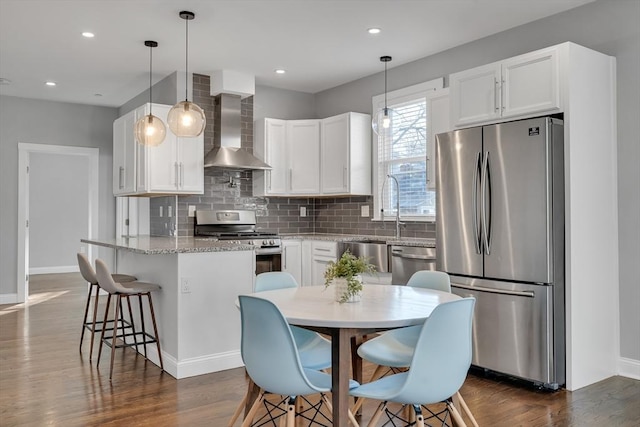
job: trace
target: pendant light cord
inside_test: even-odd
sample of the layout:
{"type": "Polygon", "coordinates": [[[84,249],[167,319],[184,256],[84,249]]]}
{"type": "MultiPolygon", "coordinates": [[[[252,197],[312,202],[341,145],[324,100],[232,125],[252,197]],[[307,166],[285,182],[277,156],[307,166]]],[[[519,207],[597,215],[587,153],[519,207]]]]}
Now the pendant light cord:
{"type": "Polygon", "coordinates": [[[188,100],[188,64],[189,42],[188,35],[189,37],[188,29],[188,25],[189,19],[185,19],[185,24],[186,34],[185,38],[186,42],[186,46],[185,51],[186,49],[185,60],[185,102],[189,101],[188,100]]]}
{"type": "Polygon", "coordinates": [[[149,114],[152,115],[152,54],[153,46],[150,46],[150,59],[149,86],[149,94],[150,92],[149,99],[150,106],[149,110],[149,114]]]}
{"type": "Polygon", "coordinates": [[[384,74],[385,86],[384,101],[385,99],[385,113],[387,109],[387,61],[385,61],[385,70],[384,74]]]}

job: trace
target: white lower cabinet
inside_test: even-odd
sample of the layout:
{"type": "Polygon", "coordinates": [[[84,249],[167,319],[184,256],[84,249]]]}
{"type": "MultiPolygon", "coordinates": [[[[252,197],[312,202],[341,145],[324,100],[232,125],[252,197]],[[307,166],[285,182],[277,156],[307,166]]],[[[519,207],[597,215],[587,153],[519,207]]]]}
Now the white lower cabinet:
{"type": "Polygon", "coordinates": [[[283,251],[282,256],[282,270],[291,274],[296,280],[298,284],[303,284],[302,267],[302,242],[299,240],[282,240],[282,247],[283,251]]]}
{"type": "Polygon", "coordinates": [[[311,263],[310,261],[311,268],[310,281],[311,279],[310,285],[323,285],[325,281],[324,277],[324,273],[328,264],[337,261],[338,251],[337,249],[338,243],[329,241],[311,241],[311,263]]]}
{"type": "Polygon", "coordinates": [[[165,140],[159,145],[154,147],[141,145],[136,142],[134,136],[134,124],[150,111],[150,104],[146,104],[114,121],[114,140],[113,187],[114,195],[190,194],[202,194],[204,190],[204,135],[192,138],[176,137],[167,126],[167,115],[172,106],[152,103],[152,113],[163,121],[167,127],[165,140]]]}

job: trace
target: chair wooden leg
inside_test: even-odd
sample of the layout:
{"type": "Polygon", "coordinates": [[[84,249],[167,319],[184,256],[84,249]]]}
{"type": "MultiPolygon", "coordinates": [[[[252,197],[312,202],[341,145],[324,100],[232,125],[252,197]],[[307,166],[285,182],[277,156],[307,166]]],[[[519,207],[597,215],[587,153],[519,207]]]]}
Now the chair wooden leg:
{"type": "Polygon", "coordinates": [[[385,369],[387,369],[389,368],[381,365],[378,365],[374,371],[369,381],[370,382],[372,382],[378,379],[383,376],[384,375],[382,375],[385,369]]]}
{"type": "MultiPolygon", "coordinates": [[[[92,356],[94,345],[95,332],[96,328],[98,308],[99,301],[100,287],[96,285],[96,294],[94,302],[93,313],[91,333],[91,341],[90,348],[89,361],[92,361],[92,356]]],[[[106,328],[106,324],[102,323],[102,328],[106,328]]],[[[94,286],[93,285],[91,289],[92,291],[94,286]]]]}
{"type": "MultiPolygon", "coordinates": [[[[82,345],[85,332],[87,324],[87,317],[94,286],[93,284],[90,284],[89,292],[88,292],[83,319],[82,326],[81,337],[79,347],[79,351],[82,352],[82,345]]],[[[95,321],[94,323],[94,328],[95,326],[95,321]]]]}
{"type": "Polygon", "coordinates": [[[289,400],[287,404],[286,417],[286,423],[287,427],[295,427],[296,410],[295,399],[289,398],[289,400]]]}
{"type": "Polygon", "coordinates": [[[246,392],[241,401],[238,405],[235,411],[227,425],[227,427],[232,427],[243,411],[246,405],[248,399],[251,392],[251,385],[249,385],[246,392]]]}
{"type": "Polygon", "coordinates": [[[154,330],[154,334],[157,346],[157,350],[161,369],[164,371],[163,364],[161,349],[160,344],[160,338],[158,333],[156,320],[152,302],[151,295],[150,293],[147,293],[151,317],[152,322],[154,330]]]}
{"type": "Polygon", "coordinates": [[[456,427],[467,427],[467,426],[463,419],[461,415],[453,403],[449,401],[448,403],[447,401],[447,406],[452,416],[456,423],[456,427]]]}
{"type": "MultiPolygon", "coordinates": [[[[130,320],[130,326],[132,330],[132,334],[136,351],[136,356],[138,352],[138,343],[133,314],[129,295],[125,295],[124,297],[125,297],[127,301],[128,309],[130,320]]],[[[144,336],[143,339],[144,341],[144,336]]]]}
{"type": "Polygon", "coordinates": [[[146,360],[147,358],[146,335],[146,331],[145,324],[143,307],[142,298],[142,294],[138,294],[139,308],[140,318],[142,330],[143,342],[143,354],[145,358],[146,360]]]}
{"type": "Polygon", "coordinates": [[[381,402],[376,411],[372,417],[368,425],[368,427],[372,427],[376,426],[376,425],[384,411],[387,405],[387,402],[381,402]]]}
{"type": "Polygon", "coordinates": [[[114,320],[115,324],[112,337],[111,353],[110,364],[110,368],[109,379],[112,380],[112,375],[114,363],[116,346],[117,329],[117,325],[120,314],[121,302],[121,295],[117,294],[116,296],[115,311],[115,315],[114,320]]]}
{"type": "Polygon", "coordinates": [[[364,398],[360,397],[358,398],[357,398],[355,403],[351,410],[353,413],[357,413],[364,401],[364,398]]]}
{"type": "Polygon", "coordinates": [[[458,401],[463,411],[469,419],[474,427],[479,427],[478,423],[477,422],[465,401],[462,397],[459,392],[456,392],[455,397],[458,401]]]}
{"type": "MultiPolygon", "coordinates": [[[[111,294],[109,294],[107,300],[105,309],[105,313],[103,322],[102,327],[100,339],[97,364],[96,366],[99,366],[102,349],[103,345],[105,332],[108,319],[110,305],[111,299],[111,294]]],[[[114,334],[115,332],[115,323],[114,325],[114,334]]]]}
{"type": "MultiPolygon", "coordinates": [[[[356,410],[348,410],[348,418],[354,427],[359,427],[359,424],[354,415],[355,411],[356,410]]],[[[326,394],[322,393],[321,397],[324,403],[326,404],[331,415],[333,412],[331,401],[326,394]]]]}
{"type": "Polygon", "coordinates": [[[241,427],[250,427],[251,424],[260,406],[263,401],[265,396],[265,392],[264,391],[259,394],[259,395],[254,402],[251,408],[245,417],[241,427]]]}
{"type": "Polygon", "coordinates": [[[416,415],[414,411],[415,417],[415,426],[418,427],[425,427],[424,420],[424,415],[421,413],[417,414],[416,415]]]}

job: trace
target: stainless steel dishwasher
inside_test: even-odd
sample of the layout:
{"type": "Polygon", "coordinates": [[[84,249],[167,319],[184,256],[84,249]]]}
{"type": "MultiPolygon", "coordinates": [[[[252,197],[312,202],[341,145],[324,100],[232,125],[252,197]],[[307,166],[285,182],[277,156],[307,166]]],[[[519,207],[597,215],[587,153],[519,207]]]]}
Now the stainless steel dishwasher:
{"type": "Polygon", "coordinates": [[[389,272],[388,249],[386,242],[374,240],[360,240],[358,241],[342,242],[342,250],[340,256],[347,248],[354,255],[358,257],[364,256],[369,262],[375,266],[377,272],[384,273],[389,272]]]}
{"type": "Polygon", "coordinates": [[[390,262],[392,277],[392,284],[397,285],[405,285],[409,279],[416,271],[423,270],[435,270],[436,262],[436,248],[406,246],[392,245],[390,250],[391,256],[390,262]]]}

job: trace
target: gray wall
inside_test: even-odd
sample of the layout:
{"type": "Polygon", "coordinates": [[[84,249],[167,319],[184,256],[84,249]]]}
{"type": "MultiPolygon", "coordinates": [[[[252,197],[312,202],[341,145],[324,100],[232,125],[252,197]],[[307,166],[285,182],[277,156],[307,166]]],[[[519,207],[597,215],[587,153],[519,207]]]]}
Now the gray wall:
{"type": "MultiPolygon", "coordinates": [[[[184,100],[184,73],[179,73],[176,71],[153,85],[152,100],[156,104],[175,105],[180,100],[184,100]],[[181,85],[179,77],[181,77],[183,82],[181,85]]],[[[141,93],[127,102],[118,109],[118,117],[123,115],[144,104],[149,102],[149,89],[141,93]]]]}
{"type": "MultiPolygon", "coordinates": [[[[115,108],[111,108],[0,96],[0,198],[1,202],[0,207],[0,294],[17,294],[16,276],[17,272],[17,249],[18,151],[17,146],[18,142],[28,143],[61,145],[99,148],[99,222],[98,227],[100,236],[113,236],[115,232],[115,199],[112,193],[112,125],[119,111],[115,108]]],[[[110,250],[100,250],[98,256],[111,260],[112,255],[110,250]]],[[[50,176],[52,180],[56,180],[57,172],[52,169],[50,176]]]]}
{"type": "MultiPolygon", "coordinates": [[[[389,91],[452,73],[567,41],[571,41],[617,58],[618,171],[619,249],[621,356],[640,361],[640,253],[640,119],[640,2],[636,0],[608,0],[593,3],[536,21],[387,71],[389,91]]],[[[315,102],[318,118],[349,111],[371,112],[371,97],[380,93],[384,85],[382,74],[377,74],[316,94],[315,102]]],[[[597,251],[597,241],[593,248],[597,251]]]]}
{"type": "Polygon", "coordinates": [[[29,262],[30,274],[39,272],[31,269],[41,269],[49,267],[68,267],[77,268],[76,254],[83,245],[79,239],[88,237],[89,227],[89,163],[87,157],[71,155],[44,153],[31,153],[29,164],[29,200],[29,262]],[[52,179],[52,171],[55,171],[55,179],[52,179]]]}
{"type": "Polygon", "coordinates": [[[288,119],[292,120],[297,119],[312,119],[317,118],[314,103],[314,95],[312,94],[257,85],[254,98],[254,120],[265,118],[288,119]]]}

